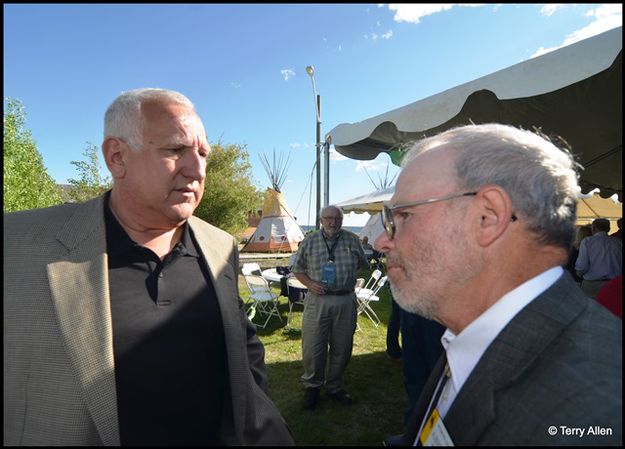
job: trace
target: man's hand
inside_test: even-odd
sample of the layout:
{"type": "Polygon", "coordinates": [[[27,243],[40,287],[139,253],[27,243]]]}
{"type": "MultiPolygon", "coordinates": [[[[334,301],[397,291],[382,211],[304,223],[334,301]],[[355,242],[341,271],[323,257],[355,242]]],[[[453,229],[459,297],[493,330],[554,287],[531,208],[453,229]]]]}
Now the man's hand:
{"type": "Polygon", "coordinates": [[[314,281],[311,280],[309,284],[308,285],[307,284],[308,290],[317,295],[322,295],[326,293],[326,287],[324,284],[314,281]]]}
{"type": "Polygon", "coordinates": [[[309,291],[317,295],[322,295],[326,293],[326,286],[319,282],[312,280],[306,273],[302,272],[294,272],[295,277],[303,284],[304,284],[309,291]]]}

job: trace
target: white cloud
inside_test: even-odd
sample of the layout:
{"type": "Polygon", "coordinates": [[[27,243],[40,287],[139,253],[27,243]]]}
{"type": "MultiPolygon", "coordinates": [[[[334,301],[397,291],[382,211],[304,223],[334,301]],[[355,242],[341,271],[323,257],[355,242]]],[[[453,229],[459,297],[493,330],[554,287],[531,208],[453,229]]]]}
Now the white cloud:
{"type": "Polygon", "coordinates": [[[239,89],[241,86],[242,85],[236,82],[230,82],[230,86],[235,89],[239,89]]]}
{"type": "Polygon", "coordinates": [[[382,161],[374,160],[366,160],[364,161],[358,161],[356,165],[356,172],[369,172],[378,171],[387,168],[387,163],[382,161]]]}
{"type": "Polygon", "coordinates": [[[571,44],[604,32],[616,27],[622,26],[622,5],[618,4],[609,4],[607,5],[601,5],[595,9],[591,10],[586,13],[586,17],[595,17],[594,21],[585,27],[567,35],[562,44],[558,46],[547,48],[542,47],[529,57],[533,58],[571,44]]]}
{"type": "Polygon", "coordinates": [[[379,39],[377,38],[389,39],[391,38],[393,34],[392,30],[387,31],[389,32],[380,35],[376,33],[366,34],[362,36],[366,39],[370,39],[375,41],[379,39]]]}
{"type": "Polygon", "coordinates": [[[339,161],[350,160],[350,159],[337,152],[332,146],[329,153],[331,162],[332,161],[339,161]]]}
{"type": "Polygon", "coordinates": [[[294,70],[292,69],[284,69],[280,71],[285,81],[287,81],[296,74],[294,70]]]}
{"type": "Polygon", "coordinates": [[[290,148],[293,149],[297,149],[301,147],[301,144],[299,143],[289,143],[290,148]]]}
{"type": "Polygon", "coordinates": [[[567,6],[568,5],[562,4],[547,4],[543,6],[542,7],[540,11],[541,15],[549,16],[553,15],[556,11],[563,8],[567,6]]]}
{"type": "Polygon", "coordinates": [[[622,4],[604,4],[595,9],[596,10],[591,10],[586,13],[586,16],[595,17],[598,19],[601,19],[618,15],[622,15],[622,4]]]}
{"type": "Polygon", "coordinates": [[[338,51],[342,51],[342,45],[339,45],[338,47],[338,51]]]}
{"type": "Polygon", "coordinates": [[[451,9],[456,6],[465,7],[477,7],[485,5],[483,4],[389,4],[388,7],[391,11],[395,11],[394,21],[399,22],[419,23],[421,18],[430,15],[451,9]]]}

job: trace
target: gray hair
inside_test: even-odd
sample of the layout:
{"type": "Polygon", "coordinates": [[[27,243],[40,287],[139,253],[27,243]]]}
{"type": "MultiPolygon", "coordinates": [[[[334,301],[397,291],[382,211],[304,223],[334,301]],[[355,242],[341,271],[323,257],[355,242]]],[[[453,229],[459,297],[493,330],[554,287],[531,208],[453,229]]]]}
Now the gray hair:
{"type": "Polygon", "coordinates": [[[185,96],[175,91],[158,88],[141,88],[123,92],[119,95],[108,108],[105,114],[104,123],[104,139],[111,137],[120,138],[133,149],[137,150],[141,147],[143,139],[143,116],[141,110],[143,102],[156,101],[167,103],[175,103],[185,105],[195,110],[193,103],[185,96]]]}
{"type": "Polygon", "coordinates": [[[331,209],[336,210],[341,218],[345,217],[344,216],[343,211],[338,207],[334,205],[329,205],[325,207],[323,207],[320,211],[320,215],[318,216],[322,217],[324,213],[325,212],[331,209]]]}
{"type": "Polygon", "coordinates": [[[420,154],[442,145],[458,152],[455,165],[458,188],[473,191],[487,184],[495,184],[504,189],[510,197],[516,214],[524,219],[529,230],[537,235],[539,243],[553,245],[569,249],[572,245],[576,230],[575,226],[577,201],[579,189],[577,169],[578,165],[566,149],[559,148],[545,137],[532,132],[501,124],[459,126],[432,137],[416,142],[402,163],[403,167],[420,154]]]}

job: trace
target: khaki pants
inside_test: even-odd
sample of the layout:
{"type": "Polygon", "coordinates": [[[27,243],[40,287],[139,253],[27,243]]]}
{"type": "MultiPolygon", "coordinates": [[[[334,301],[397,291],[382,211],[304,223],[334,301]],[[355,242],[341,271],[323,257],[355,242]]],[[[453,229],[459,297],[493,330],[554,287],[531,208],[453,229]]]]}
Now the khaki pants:
{"type": "Polygon", "coordinates": [[[325,384],[327,393],[333,393],[342,388],[342,376],[352,355],[353,338],[356,327],[357,314],[356,309],[356,297],[354,293],[340,296],[326,295],[316,295],[309,292],[305,301],[302,325],[302,352],[304,371],[301,379],[306,387],[319,388],[325,384]]]}

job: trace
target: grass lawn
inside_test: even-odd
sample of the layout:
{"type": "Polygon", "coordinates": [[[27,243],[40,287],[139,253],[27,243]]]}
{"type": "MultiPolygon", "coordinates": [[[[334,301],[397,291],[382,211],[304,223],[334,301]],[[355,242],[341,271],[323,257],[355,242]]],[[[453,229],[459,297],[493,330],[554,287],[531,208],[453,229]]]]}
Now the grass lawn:
{"type": "MultiPolygon", "coordinates": [[[[380,291],[381,300],[372,306],[382,322],[377,328],[364,314],[359,317],[360,330],[355,332],[353,354],[345,374],[345,387],[355,399],[351,406],[344,406],[326,397],[323,390],[318,407],[314,411],[304,410],[302,406],[304,388],[300,380],[303,370],[301,359],[301,328],[302,306],[295,306],[290,330],[285,329],[288,307],[288,298],[280,297],[280,312],[283,323],[273,316],[265,329],[256,329],[259,337],[265,346],[270,395],[290,427],[297,445],[330,445],[337,446],[380,445],[384,437],[403,432],[403,415],[407,404],[401,364],[390,360],[386,357],[386,328],[391,308],[388,287],[384,286],[380,291]]],[[[263,269],[278,265],[287,265],[288,261],[283,259],[258,261],[263,269]]],[[[247,300],[247,288],[241,275],[238,283],[243,300],[247,300]]],[[[362,272],[360,276],[368,279],[370,272],[362,272]]],[[[257,316],[254,321],[259,323],[261,317],[257,316]]]]}

